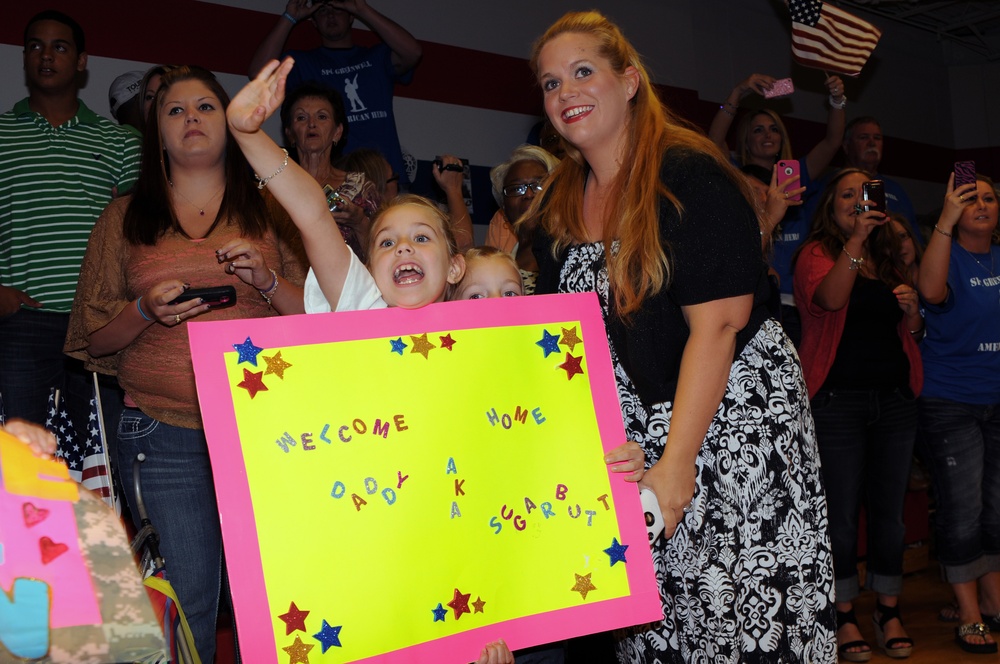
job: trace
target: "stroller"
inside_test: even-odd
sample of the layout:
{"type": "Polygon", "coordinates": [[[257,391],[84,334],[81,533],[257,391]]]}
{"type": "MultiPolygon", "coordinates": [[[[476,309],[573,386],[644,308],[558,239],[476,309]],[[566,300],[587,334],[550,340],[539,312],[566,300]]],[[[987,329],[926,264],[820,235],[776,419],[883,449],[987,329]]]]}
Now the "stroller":
{"type": "Polygon", "coordinates": [[[148,516],[141,494],[140,469],[146,455],[140,453],[133,462],[134,493],[136,500],[136,507],[140,521],[140,529],[133,539],[131,545],[133,553],[140,558],[144,582],[156,613],[163,629],[170,661],[182,664],[201,664],[190,628],[167,576],[165,564],[159,550],[159,537],[148,516]]]}

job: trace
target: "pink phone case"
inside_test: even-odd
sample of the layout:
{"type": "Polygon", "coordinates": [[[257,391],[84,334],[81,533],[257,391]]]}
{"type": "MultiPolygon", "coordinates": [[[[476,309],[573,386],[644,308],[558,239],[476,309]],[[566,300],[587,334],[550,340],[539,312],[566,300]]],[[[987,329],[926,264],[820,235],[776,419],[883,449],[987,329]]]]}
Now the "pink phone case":
{"type": "Polygon", "coordinates": [[[783,78],[775,81],[770,88],[765,90],[764,97],[769,99],[787,96],[794,93],[794,86],[791,78],[783,78]]]}
{"type": "Polygon", "coordinates": [[[976,180],[976,167],[974,161],[959,161],[954,163],[954,171],[955,175],[954,182],[954,187],[956,188],[965,184],[974,183],[976,180]]]}
{"type": "MultiPolygon", "coordinates": [[[[780,188],[783,183],[795,176],[800,174],[800,166],[798,160],[779,160],[777,163],[777,183],[780,188]]],[[[795,201],[801,200],[801,194],[796,194],[788,197],[788,200],[795,201]]],[[[801,184],[796,183],[793,189],[801,188],[801,184]]]]}

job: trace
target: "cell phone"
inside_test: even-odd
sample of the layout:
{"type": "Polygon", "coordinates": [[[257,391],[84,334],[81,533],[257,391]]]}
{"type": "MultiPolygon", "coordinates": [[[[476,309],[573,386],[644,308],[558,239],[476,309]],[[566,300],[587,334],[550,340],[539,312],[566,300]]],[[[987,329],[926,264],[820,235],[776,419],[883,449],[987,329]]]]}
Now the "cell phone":
{"type": "Polygon", "coordinates": [[[328,207],[331,213],[343,209],[345,206],[346,199],[336,190],[328,184],[324,186],[323,190],[326,196],[328,207]]]}
{"type": "Polygon", "coordinates": [[[644,518],[647,529],[649,543],[652,544],[656,538],[660,536],[664,530],[665,526],[657,498],[652,490],[645,488],[640,491],[640,501],[644,514],[644,518]]]}
{"type": "Polygon", "coordinates": [[[954,167],[954,189],[966,184],[971,184],[976,182],[976,166],[974,161],[968,160],[955,162],[954,167]]]}
{"type": "Polygon", "coordinates": [[[434,159],[433,164],[438,167],[439,170],[446,171],[460,172],[464,171],[463,165],[459,164],[454,164],[450,163],[446,165],[444,165],[440,155],[434,159]]]}
{"type": "Polygon", "coordinates": [[[765,89],[764,93],[764,97],[768,99],[777,98],[788,96],[794,93],[794,85],[791,78],[784,78],[774,81],[770,88],[765,89]]]}
{"type": "Polygon", "coordinates": [[[213,308],[222,308],[231,306],[236,303],[236,291],[234,286],[216,286],[218,287],[196,288],[189,289],[167,304],[173,305],[196,299],[202,299],[204,304],[208,304],[213,308]]]}
{"type": "Polygon", "coordinates": [[[884,183],[880,180],[871,180],[863,184],[862,193],[862,209],[865,211],[875,210],[883,213],[887,213],[884,183]]]}
{"type": "MultiPolygon", "coordinates": [[[[779,160],[777,163],[777,183],[779,187],[793,177],[800,176],[800,164],[798,160],[779,160]]],[[[788,197],[789,201],[801,201],[801,194],[796,194],[788,197]]],[[[802,187],[798,183],[795,188],[802,187]]]]}

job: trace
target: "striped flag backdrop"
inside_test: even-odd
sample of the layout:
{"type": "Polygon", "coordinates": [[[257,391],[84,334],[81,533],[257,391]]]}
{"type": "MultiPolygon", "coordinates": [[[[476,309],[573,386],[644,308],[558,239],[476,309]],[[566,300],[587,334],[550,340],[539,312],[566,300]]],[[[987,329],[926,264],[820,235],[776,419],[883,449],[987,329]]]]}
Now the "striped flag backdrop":
{"type": "Polygon", "coordinates": [[[846,12],[819,0],[787,0],[792,20],[792,51],[794,59],[802,65],[849,76],[857,76],[877,45],[882,33],[873,25],[846,12]]]}

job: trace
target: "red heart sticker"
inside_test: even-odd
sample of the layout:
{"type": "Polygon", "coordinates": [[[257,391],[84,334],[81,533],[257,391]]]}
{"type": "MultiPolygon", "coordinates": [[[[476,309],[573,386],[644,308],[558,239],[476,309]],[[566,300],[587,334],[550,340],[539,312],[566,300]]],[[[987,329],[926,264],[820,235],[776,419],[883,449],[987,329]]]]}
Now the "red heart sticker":
{"type": "Polygon", "coordinates": [[[49,537],[42,537],[39,541],[42,560],[43,564],[47,564],[68,550],[67,544],[53,542],[49,537]]]}
{"type": "Polygon", "coordinates": [[[31,502],[23,504],[23,513],[25,525],[30,527],[42,522],[49,516],[49,509],[37,508],[31,502]]]}

